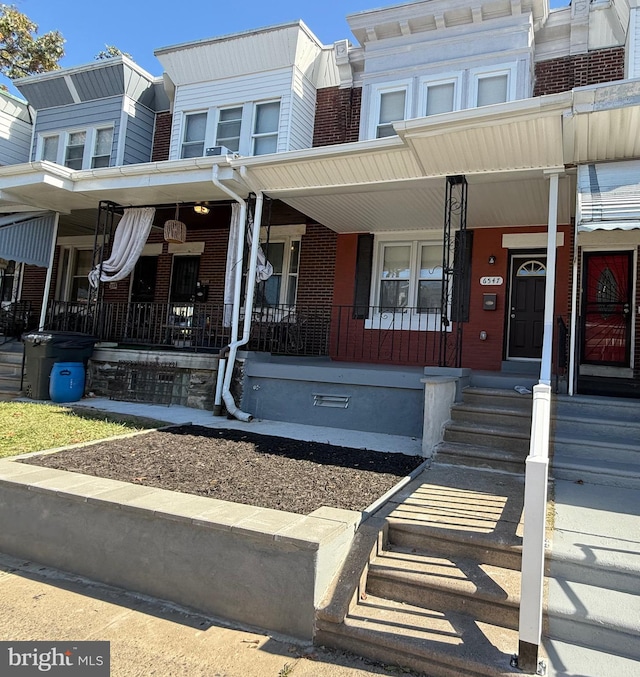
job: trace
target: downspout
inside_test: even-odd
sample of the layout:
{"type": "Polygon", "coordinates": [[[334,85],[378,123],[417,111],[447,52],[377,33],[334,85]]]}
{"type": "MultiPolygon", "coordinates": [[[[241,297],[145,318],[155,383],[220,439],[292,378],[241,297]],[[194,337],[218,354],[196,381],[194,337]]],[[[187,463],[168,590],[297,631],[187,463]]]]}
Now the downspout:
{"type": "MultiPolygon", "coordinates": [[[[230,390],[236,356],[238,348],[246,344],[249,340],[253,305],[253,294],[248,292],[246,302],[242,337],[238,339],[239,329],[244,243],[246,236],[246,220],[247,210],[245,201],[220,181],[218,177],[218,165],[214,165],[213,169],[212,180],[215,185],[238,203],[241,209],[239,224],[240,230],[238,241],[236,258],[235,283],[232,313],[231,334],[231,341],[229,345],[220,355],[225,358],[219,362],[219,369],[224,369],[224,378],[219,388],[228,413],[238,419],[247,422],[253,419],[252,415],[239,409],[236,404],[230,390]]],[[[261,221],[263,194],[258,191],[256,201],[256,207],[247,278],[247,290],[253,290],[255,285],[259,239],[256,235],[259,231],[261,221]]]]}
{"type": "Polygon", "coordinates": [[[568,395],[573,397],[575,388],[576,364],[577,359],[576,350],[577,345],[578,303],[578,264],[579,260],[578,255],[579,251],[578,242],[578,231],[581,220],[581,204],[579,188],[576,191],[576,208],[574,224],[573,241],[572,283],[571,306],[570,333],[569,359],[568,382],[568,395]]]}
{"type": "Polygon", "coordinates": [[[57,239],[59,220],[59,212],[56,212],[54,219],[54,223],[50,257],[49,264],[47,271],[43,295],[43,299],[40,317],[38,327],[39,331],[43,330],[45,325],[48,303],[52,280],[53,268],[57,239]]]}

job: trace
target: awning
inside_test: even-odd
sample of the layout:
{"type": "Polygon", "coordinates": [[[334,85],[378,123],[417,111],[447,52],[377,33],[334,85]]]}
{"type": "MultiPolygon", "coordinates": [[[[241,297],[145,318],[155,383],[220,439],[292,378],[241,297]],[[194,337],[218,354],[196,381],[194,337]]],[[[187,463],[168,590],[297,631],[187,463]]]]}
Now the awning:
{"type": "Polygon", "coordinates": [[[640,160],[582,165],[578,169],[578,231],[609,230],[621,229],[625,230],[640,229],[640,160]]]}
{"type": "Polygon", "coordinates": [[[56,213],[52,212],[41,213],[20,213],[0,218],[0,258],[47,268],[50,261],[56,222],[56,213]]]}

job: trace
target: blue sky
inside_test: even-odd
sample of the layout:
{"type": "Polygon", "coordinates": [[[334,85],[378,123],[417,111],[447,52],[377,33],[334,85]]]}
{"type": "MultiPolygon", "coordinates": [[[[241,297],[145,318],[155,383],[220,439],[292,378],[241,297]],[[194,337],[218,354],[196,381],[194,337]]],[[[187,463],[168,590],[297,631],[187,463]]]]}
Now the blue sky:
{"type": "MultiPolygon", "coordinates": [[[[106,44],[111,44],[132,55],[135,61],[153,75],[160,75],[163,71],[153,53],[154,49],[199,39],[291,21],[302,19],[324,44],[330,44],[337,40],[346,38],[354,40],[345,19],[348,14],[378,7],[399,4],[398,0],[318,0],[314,2],[295,0],[245,0],[241,3],[230,0],[158,0],[150,3],[146,0],[110,0],[104,3],[76,0],[5,0],[7,4],[13,4],[38,25],[38,34],[58,29],[65,39],[65,56],[60,63],[64,68],[91,62],[106,44]]],[[[551,0],[551,7],[563,7],[569,5],[569,0],[551,0]]]]}

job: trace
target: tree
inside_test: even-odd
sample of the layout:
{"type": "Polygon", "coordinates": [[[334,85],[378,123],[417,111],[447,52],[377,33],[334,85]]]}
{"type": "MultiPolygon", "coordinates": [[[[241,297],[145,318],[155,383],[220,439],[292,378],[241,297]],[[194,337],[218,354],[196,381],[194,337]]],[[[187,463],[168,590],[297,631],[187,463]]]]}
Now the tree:
{"type": "Polygon", "coordinates": [[[117,46],[105,44],[105,49],[99,52],[95,57],[96,60],[100,60],[107,59],[120,56],[125,56],[131,59],[132,58],[130,54],[121,51],[117,46]]]}
{"type": "Polygon", "coordinates": [[[63,45],[65,41],[59,31],[52,31],[37,37],[38,26],[13,5],[0,4],[0,74],[4,75],[11,79],[59,69],[58,61],[65,55],[63,45]]]}

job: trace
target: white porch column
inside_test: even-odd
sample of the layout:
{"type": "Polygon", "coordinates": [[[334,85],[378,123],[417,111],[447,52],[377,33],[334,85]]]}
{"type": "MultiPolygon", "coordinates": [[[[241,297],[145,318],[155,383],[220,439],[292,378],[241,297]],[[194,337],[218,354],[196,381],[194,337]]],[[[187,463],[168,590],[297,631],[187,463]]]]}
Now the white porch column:
{"type": "Polygon", "coordinates": [[[41,312],[38,327],[39,331],[43,330],[45,325],[48,302],[51,286],[54,259],[56,247],[59,219],[59,213],[56,212],[55,216],[49,265],[48,265],[43,296],[41,312]]]}
{"type": "Polygon", "coordinates": [[[521,572],[521,597],[519,615],[519,634],[518,667],[524,672],[534,674],[538,668],[542,629],[546,516],[551,406],[551,383],[555,287],[557,219],[559,171],[550,174],[547,252],[547,271],[545,293],[544,331],[540,378],[539,382],[533,389],[532,421],[529,456],[526,461],[525,480],[523,546],[521,572]]]}

